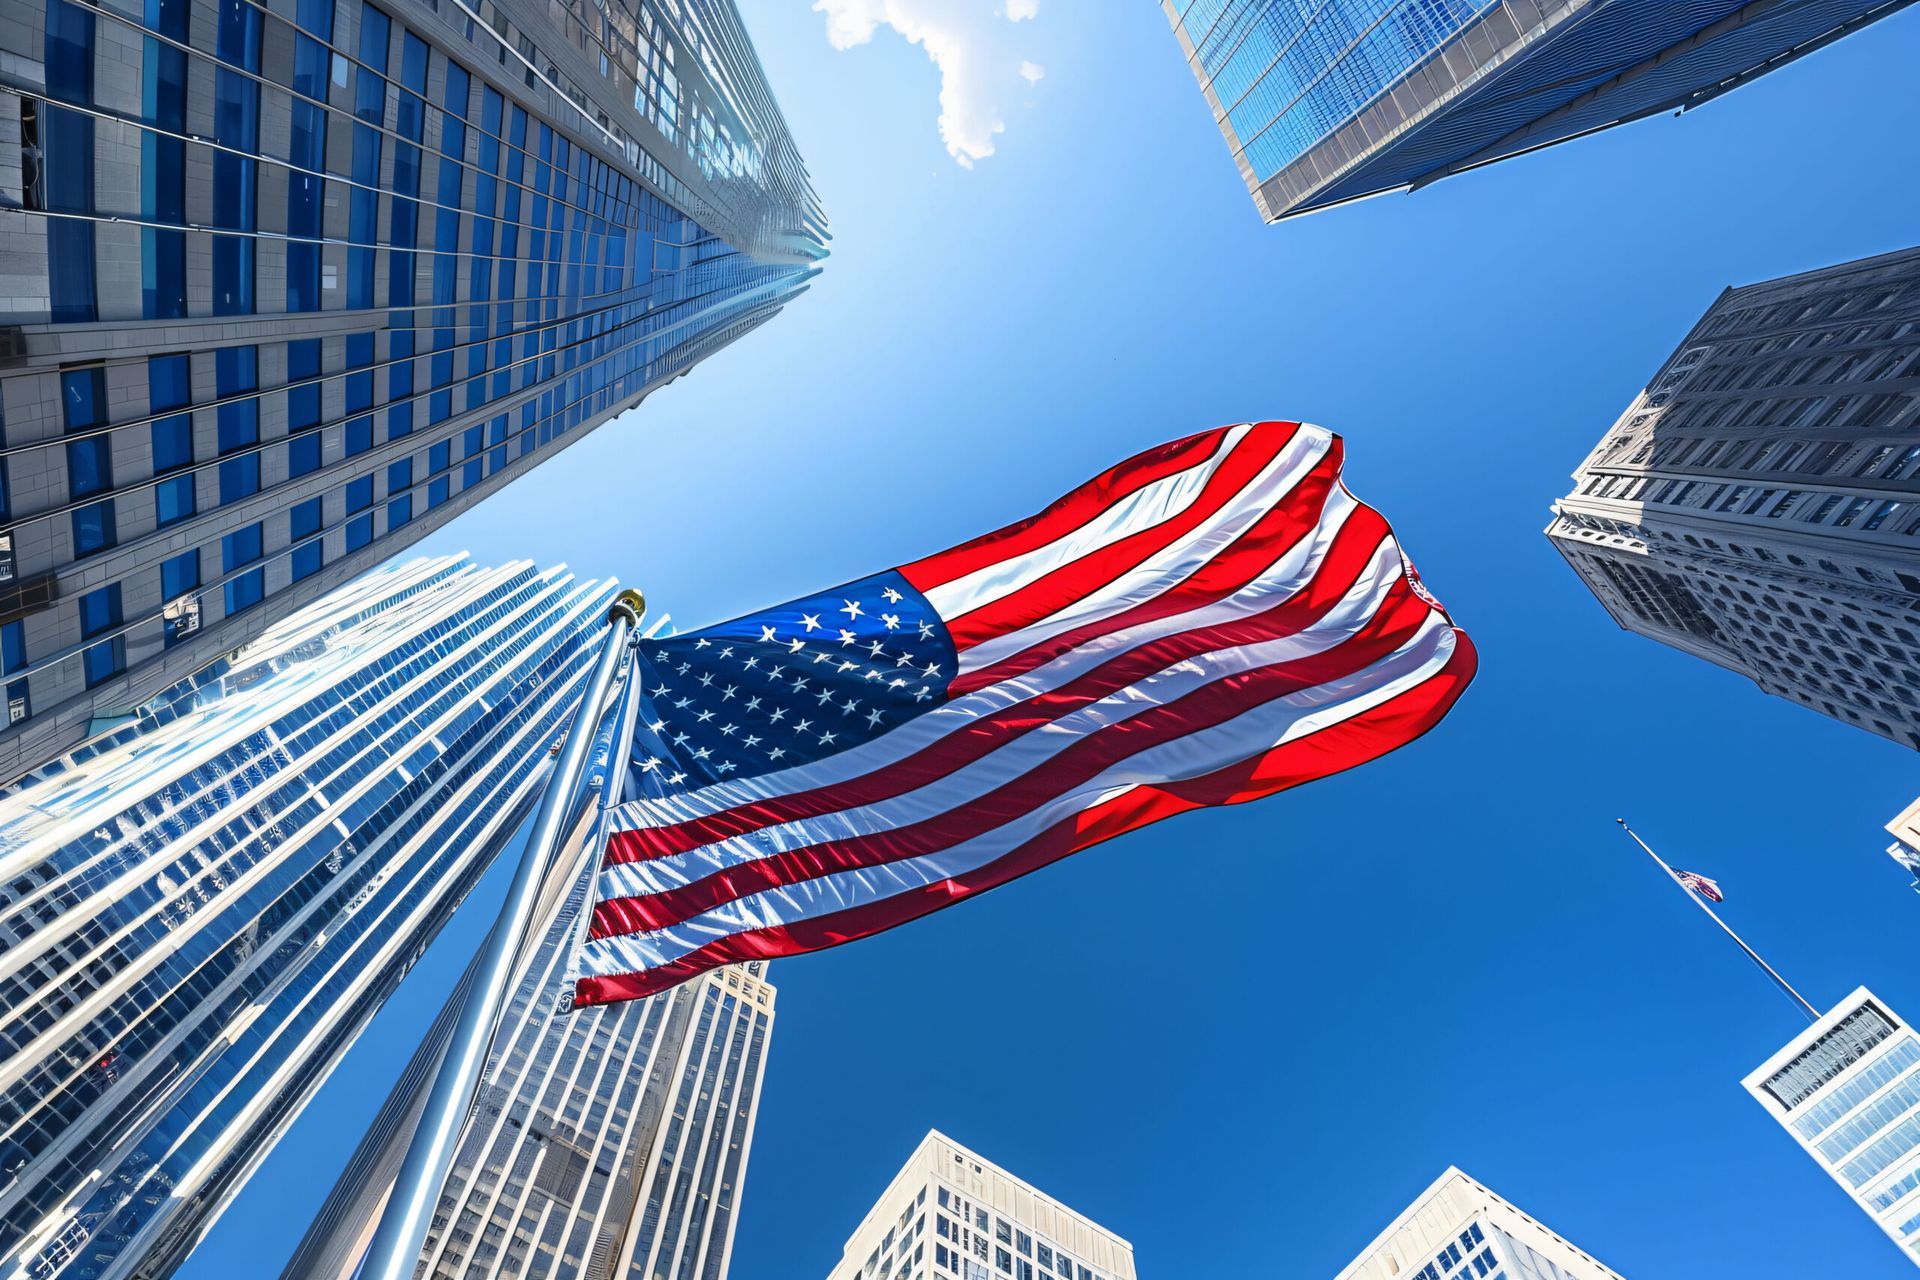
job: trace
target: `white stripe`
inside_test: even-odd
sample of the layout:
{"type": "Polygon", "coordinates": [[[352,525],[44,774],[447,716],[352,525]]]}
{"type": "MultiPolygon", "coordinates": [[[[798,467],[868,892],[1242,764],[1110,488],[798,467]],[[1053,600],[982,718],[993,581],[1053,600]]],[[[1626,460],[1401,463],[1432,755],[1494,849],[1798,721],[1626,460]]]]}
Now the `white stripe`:
{"type": "Polygon", "coordinates": [[[1231,597],[1089,641],[1024,675],[972,692],[856,747],[810,763],[666,797],[638,799],[622,806],[613,819],[615,830],[668,825],[730,809],[738,805],[842,783],[883,768],[1002,709],[1059,688],[1128,649],[1169,636],[1220,625],[1263,612],[1298,594],[1316,579],[1344,523],[1359,506],[1342,490],[1315,532],[1292,547],[1264,573],[1231,597]]]}
{"type": "Polygon", "coordinates": [[[1266,703],[1216,727],[1186,735],[1118,765],[1096,778],[994,830],[944,850],[882,866],[835,873],[728,903],[671,929],[591,941],[582,948],[582,973],[593,975],[640,973],[676,960],[717,939],[738,932],[793,923],[856,907],[980,869],[1072,814],[1093,807],[1136,786],[1159,784],[1196,777],[1253,757],[1363,713],[1433,678],[1451,659],[1457,646],[1454,629],[1435,613],[1408,646],[1353,677],[1266,703]]]}
{"type": "Polygon", "coordinates": [[[942,618],[952,619],[1013,592],[1053,569],[1180,515],[1199,495],[1222,461],[1250,435],[1250,425],[1234,427],[1214,453],[1179,473],[1151,482],[1101,511],[1085,524],[1048,544],[1012,558],[994,563],[928,591],[927,598],[942,618]]]}
{"type": "MultiPolygon", "coordinates": [[[[958,666],[963,673],[982,669],[1064,632],[1114,616],[1176,588],[1202,570],[1244,532],[1285,501],[1326,454],[1331,440],[1318,437],[1290,444],[1259,478],[1212,518],[1187,535],[1121,575],[1075,599],[1056,612],[1016,630],[983,641],[960,654],[958,666]]],[[[1331,491],[1316,523],[1324,523],[1324,508],[1335,503],[1331,491]]],[[[1345,505],[1355,505],[1350,495],[1342,495],[1345,505]]]]}
{"type": "Polygon", "coordinates": [[[1080,741],[1234,675],[1296,661],[1330,650],[1351,638],[1376,617],[1388,592],[1403,576],[1398,549],[1389,538],[1378,547],[1370,567],[1321,623],[1309,631],[1249,644],[1229,646],[1180,661],[1004,743],[983,756],[916,789],[870,804],[769,826],[666,857],[603,867],[598,890],[601,899],[641,896],[679,887],[723,869],[828,841],[869,836],[914,825],[969,806],[1003,785],[1045,768],[1051,760],[1080,741]]]}

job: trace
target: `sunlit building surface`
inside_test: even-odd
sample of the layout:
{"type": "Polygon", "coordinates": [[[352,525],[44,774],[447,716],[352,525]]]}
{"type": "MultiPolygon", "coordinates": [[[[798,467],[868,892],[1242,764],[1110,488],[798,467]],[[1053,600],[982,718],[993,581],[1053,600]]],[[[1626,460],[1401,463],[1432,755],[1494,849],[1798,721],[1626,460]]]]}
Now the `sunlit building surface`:
{"type": "Polygon", "coordinates": [[[1743,1080],[1745,1088],[1902,1250],[1909,1262],[1920,1267],[1920,1037],[1872,993],[1860,987],[1743,1080]]]}
{"type": "Polygon", "coordinates": [[[1344,1280],[1621,1280],[1618,1274],[1456,1168],[1449,1168],[1335,1278],[1344,1280]]]}
{"type": "MultiPolygon", "coordinates": [[[[728,967],[648,1000],[570,1011],[569,952],[592,886],[592,865],[582,865],[547,889],[555,904],[541,914],[553,920],[516,988],[415,1275],[450,1280],[726,1280],[774,1014],[775,993],[759,964],[728,967]]],[[[400,1166],[447,1019],[443,1016],[382,1110],[283,1274],[283,1280],[351,1280],[400,1166]]]]}
{"type": "Polygon", "coordinates": [[[0,1247],[0,1275],[65,1280],[167,1276],[295,1117],[529,811],[596,655],[613,587],[523,565],[484,571],[455,556],[378,571],[276,625],[242,650],[141,707],[135,720],[47,765],[0,795],[0,1247]]]}
{"type": "Polygon", "coordinates": [[[0,27],[0,693],[0,782],[26,772],[340,584],[375,566],[776,314],[815,274],[826,232],[805,171],[731,0],[569,5],[502,0],[287,0],[248,2],[8,0],[0,27]]]}
{"type": "Polygon", "coordinates": [[[1136,1280],[1132,1244],[935,1130],[925,1138],[844,1246],[842,1258],[827,1280],[1068,1280],[1136,1280]]]}
{"type": "Polygon", "coordinates": [[[1547,536],[1621,626],[1745,675],[1765,690],[1909,747],[1920,747],[1920,368],[1920,249],[1910,249],[1725,291],[1577,469],[1572,492],[1555,503],[1547,536]]]}
{"type": "Polygon", "coordinates": [[[1645,116],[1697,106],[1896,10],[1908,0],[1426,0],[1160,0],[1255,201],[1268,221],[1386,191],[1423,185],[1451,174],[1645,116]]]}

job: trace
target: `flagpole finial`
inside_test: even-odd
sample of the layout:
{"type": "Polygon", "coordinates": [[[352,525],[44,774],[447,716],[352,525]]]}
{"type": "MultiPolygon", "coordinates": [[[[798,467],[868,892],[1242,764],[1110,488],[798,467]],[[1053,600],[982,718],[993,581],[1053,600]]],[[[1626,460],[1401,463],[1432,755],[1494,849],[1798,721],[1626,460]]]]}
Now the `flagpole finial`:
{"type": "Polygon", "coordinates": [[[623,613],[629,615],[630,623],[637,624],[647,611],[644,595],[639,590],[628,588],[619,592],[610,608],[610,616],[617,616],[623,613]]]}

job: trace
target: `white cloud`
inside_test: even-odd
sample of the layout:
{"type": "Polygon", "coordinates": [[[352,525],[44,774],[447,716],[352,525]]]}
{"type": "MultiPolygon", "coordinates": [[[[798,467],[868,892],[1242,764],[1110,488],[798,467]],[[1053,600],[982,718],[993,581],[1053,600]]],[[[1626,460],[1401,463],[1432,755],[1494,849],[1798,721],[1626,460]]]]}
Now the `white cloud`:
{"type": "Polygon", "coordinates": [[[1033,62],[1023,60],[1020,65],[1019,75],[1031,85],[1036,84],[1044,78],[1045,72],[1043,67],[1033,62]]]}
{"type": "MultiPolygon", "coordinates": [[[[995,152],[994,136],[1005,131],[1001,99],[1012,92],[1022,76],[1032,85],[1045,73],[1037,64],[1021,60],[1004,47],[990,0],[814,0],[813,9],[826,15],[828,40],[840,51],[870,42],[881,27],[888,27],[910,43],[922,46],[941,74],[938,126],[942,141],[955,161],[966,168],[995,152]]],[[[1038,0],[1005,0],[1004,16],[1012,23],[1037,16],[1038,0]]]]}

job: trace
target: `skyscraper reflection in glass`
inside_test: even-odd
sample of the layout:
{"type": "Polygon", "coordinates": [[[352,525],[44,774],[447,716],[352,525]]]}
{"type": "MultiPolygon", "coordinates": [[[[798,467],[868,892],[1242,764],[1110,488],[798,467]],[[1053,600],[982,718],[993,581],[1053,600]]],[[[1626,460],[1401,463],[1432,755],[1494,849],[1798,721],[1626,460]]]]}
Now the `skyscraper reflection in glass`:
{"type": "Polygon", "coordinates": [[[523,565],[483,571],[457,556],[384,569],[285,620],[247,647],[143,706],[133,721],[84,745],[0,794],[0,1271],[42,1280],[111,1280],[168,1275],[287,1126],[531,809],[550,756],[596,656],[613,587],[523,565]]]}
{"type": "Polygon", "coordinates": [[[1415,0],[1160,0],[1256,203],[1268,221],[1439,178],[1609,126],[1668,111],[1690,109],[1905,6],[1910,0],[1415,0]]]}

